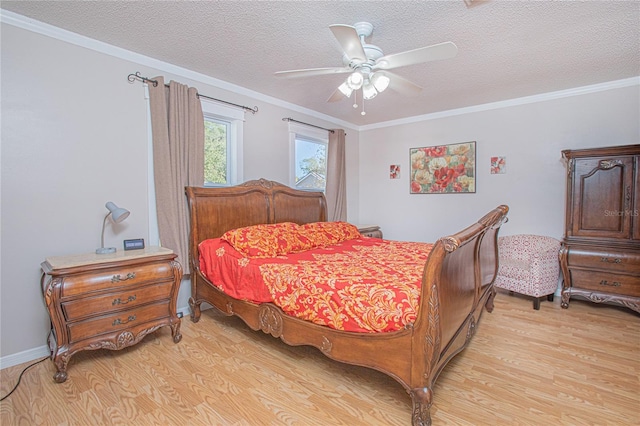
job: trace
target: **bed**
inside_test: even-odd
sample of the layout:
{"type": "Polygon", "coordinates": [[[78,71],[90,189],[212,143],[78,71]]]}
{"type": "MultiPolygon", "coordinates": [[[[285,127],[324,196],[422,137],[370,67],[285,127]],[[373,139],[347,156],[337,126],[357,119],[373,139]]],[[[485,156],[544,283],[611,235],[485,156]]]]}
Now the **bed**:
{"type": "MultiPolygon", "coordinates": [[[[414,314],[390,331],[350,331],[299,318],[287,313],[274,302],[256,297],[233,297],[218,283],[212,283],[201,266],[200,248],[213,239],[219,245],[222,237],[228,238],[230,231],[266,224],[291,224],[302,226],[327,221],[326,202],[323,193],[296,190],[276,182],[260,179],[232,187],[216,188],[187,187],[190,223],[189,243],[192,293],[189,301],[192,321],[197,322],[201,315],[201,303],[206,302],[225,314],[239,316],[252,330],[260,330],[282,340],[285,344],[314,346],[329,358],[349,364],[375,369],[392,377],[405,388],[412,400],[412,426],[431,425],[430,409],[433,401],[433,387],[438,376],[448,362],[468,345],[475,332],[484,309],[491,312],[495,295],[493,285],[498,269],[497,237],[500,226],[506,221],[508,206],[502,205],[489,212],[475,223],[456,233],[439,239],[428,246],[424,264],[418,266],[418,295],[414,314]]],[[[362,236],[357,246],[375,246],[379,250],[384,241],[362,236]]],[[[221,254],[220,246],[212,251],[221,254]]],[[[269,262],[263,258],[260,264],[269,262]]]]}

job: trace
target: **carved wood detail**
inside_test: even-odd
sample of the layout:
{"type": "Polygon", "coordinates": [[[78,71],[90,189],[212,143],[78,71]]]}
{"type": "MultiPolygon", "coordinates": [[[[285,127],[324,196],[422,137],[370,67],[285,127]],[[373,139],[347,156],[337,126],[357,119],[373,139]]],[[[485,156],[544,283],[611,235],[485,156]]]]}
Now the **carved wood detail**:
{"type": "Polygon", "coordinates": [[[430,408],[432,404],[433,396],[433,391],[429,388],[418,388],[410,390],[410,394],[412,399],[412,426],[431,426],[432,423],[430,413],[430,408]]]}
{"type": "Polygon", "coordinates": [[[450,253],[454,251],[458,248],[459,244],[459,242],[456,238],[452,237],[444,237],[446,238],[441,238],[442,243],[443,242],[445,250],[450,253]]]}
{"type": "Polygon", "coordinates": [[[282,330],[283,326],[282,321],[282,316],[279,310],[272,305],[268,304],[261,304],[259,310],[259,319],[260,329],[265,333],[270,334],[274,337],[279,338],[282,334],[282,330]]]}
{"type": "Polygon", "coordinates": [[[323,336],[322,339],[322,343],[320,349],[324,354],[330,355],[332,350],[333,345],[331,341],[325,336],[323,336]]]}
{"type": "Polygon", "coordinates": [[[430,296],[428,304],[429,308],[428,313],[428,323],[427,332],[425,336],[425,342],[423,350],[425,354],[425,362],[426,364],[424,376],[426,380],[432,374],[433,370],[437,363],[440,352],[441,339],[440,322],[439,302],[438,289],[434,284],[431,288],[430,296]]]}

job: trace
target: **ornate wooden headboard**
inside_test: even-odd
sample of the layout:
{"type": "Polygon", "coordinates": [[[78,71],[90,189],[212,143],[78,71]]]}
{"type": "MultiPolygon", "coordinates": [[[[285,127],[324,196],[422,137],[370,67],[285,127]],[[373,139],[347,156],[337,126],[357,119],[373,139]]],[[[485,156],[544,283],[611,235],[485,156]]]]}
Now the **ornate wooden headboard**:
{"type": "Polygon", "coordinates": [[[261,179],[247,182],[237,186],[229,187],[186,187],[186,193],[190,210],[191,232],[189,239],[190,258],[194,261],[193,257],[197,252],[197,246],[202,240],[221,237],[228,230],[257,224],[287,222],[292,222],[300,224],[327,220],[326,201],[323,192],[297,190],[277,182],[261,179]],[[208,216],[207,220],[199,219],[208,216]],[[217,220],[210,220],[213,216],[217,220]]]}

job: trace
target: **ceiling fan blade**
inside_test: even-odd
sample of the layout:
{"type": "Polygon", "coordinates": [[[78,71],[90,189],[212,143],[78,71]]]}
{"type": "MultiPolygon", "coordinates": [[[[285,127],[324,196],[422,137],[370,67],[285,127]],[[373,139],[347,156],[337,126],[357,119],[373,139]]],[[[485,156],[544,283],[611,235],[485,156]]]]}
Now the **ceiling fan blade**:
{"type": "Polygon", "coordinates": [[[390,78],[389,88],[397,92],[408,96],[415,95],[421,92],[423,88],[414,83],[409,80],[402,77],[392,72],[384,71],[383,74],[390,78]]]}
{"type": "Polygon", "coordinates": [[[329,26],[331,30],[347,56],[350,60],[366,61],[366,55],[359,37],[355,28],[351,26],[339,24],[329,26]]]}
{"type": "Polygon", "coordinates": [[[279,71],[274,74],[279,77],[289,78],[293,78],[313,76],[322,75],[335,74],[346,73],[352,71],[350,68],[342,67],[328,67],[324,68],[303,69],[297,70],[279,71]]]}
{"type": "Polygon", "coordinates": [[[336,89],[332,94],[327,100],[327,102],[335,102],[341,100],[346,97],[339,89],[336,89]]]}
{"type": "Polygon", "coordinates": [[[452,42],[446,42],[438,44],[390,55],[379,58],[376,62],[375,68],[384,70],[432,61],[447,59],[455,57],[457,53],[457,46],[452,42]]]}

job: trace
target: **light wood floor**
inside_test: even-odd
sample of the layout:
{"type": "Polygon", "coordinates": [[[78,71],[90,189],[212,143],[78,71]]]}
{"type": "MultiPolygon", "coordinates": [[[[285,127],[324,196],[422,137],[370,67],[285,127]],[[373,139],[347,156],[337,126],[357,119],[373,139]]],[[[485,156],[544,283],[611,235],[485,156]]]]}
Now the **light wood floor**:
{"type": "MultiPolygon", "coordinates": [[[[0,404],[0,425],[68,425],[105,424],[166,425],[410,425],[411,400],[399,384],[381,373],[328,360],[312,347],[290,347],[261,332],[253,332],[237,319],[224,317],[208,309],[196,325],[184,317],[182,342],[174,344],[166,327],[145,338],[139,345],[118,351],[89,351],[76,354],[69,363],[69,379],[61,385],[53,382],[54,367],[49,359],[27,371],[17,391],[0,404]]],[[[541,302],[541,311],[533,311],[531,300],[498,292],[494,313],[484,313],[477,333],[470,345],[448,365],[436,383],[432,415],[433,425],[640,425],[640,316],[629,310],[572,300],[568,310],[560,309],[558,297],[554,302],[541,302]]],[[[0,371],[0,395],[6,395],[27,363],[0,371]]]]}

